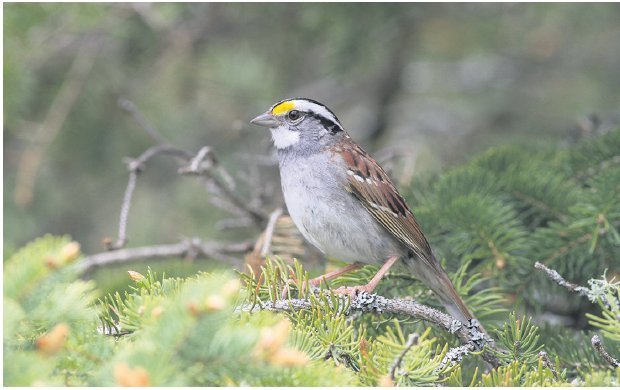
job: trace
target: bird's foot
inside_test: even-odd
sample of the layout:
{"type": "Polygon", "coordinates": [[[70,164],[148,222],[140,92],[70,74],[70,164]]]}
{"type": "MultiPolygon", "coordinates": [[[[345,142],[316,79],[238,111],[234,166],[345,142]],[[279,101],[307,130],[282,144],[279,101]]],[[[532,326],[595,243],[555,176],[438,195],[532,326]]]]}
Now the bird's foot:
{"type": "Polygon", "coordinates": [[[343,295],[347,295],[352,298],[356,297],[362,292],[370,293],[374,290],[374,286],[368,284],[366,285],[357,286],[349,287],[340,287],[333,291],[336,294],[343,295]]]}

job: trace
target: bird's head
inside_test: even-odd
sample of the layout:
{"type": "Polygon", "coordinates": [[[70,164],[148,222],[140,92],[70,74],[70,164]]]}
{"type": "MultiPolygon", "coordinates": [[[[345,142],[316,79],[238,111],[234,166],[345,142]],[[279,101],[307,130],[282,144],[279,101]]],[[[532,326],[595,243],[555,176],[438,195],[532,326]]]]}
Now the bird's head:
{"type": "Polygon", "coordinates": [[[323,104],[307,98],[296,98],[281,101],[272,106],[268,111],[253,119],[251,123],[271,129],[273,142],[278,150],[312,150],[331,143],[344,132],[343,128],[335,114],[323,104]]]}

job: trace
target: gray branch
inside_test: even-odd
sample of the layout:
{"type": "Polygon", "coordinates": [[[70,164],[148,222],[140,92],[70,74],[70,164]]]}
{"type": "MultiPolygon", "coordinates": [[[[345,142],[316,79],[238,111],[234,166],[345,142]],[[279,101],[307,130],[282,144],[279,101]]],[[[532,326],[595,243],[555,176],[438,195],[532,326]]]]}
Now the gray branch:
{"type": "Polygon", "coordinates": [[[169,154],[183,157],[187,157],[187,153],[173,146],[165,145],[158,145],[148,149],[137,158],[133,159],[128,159],[126,163],[129,174],[128,182],[123,199],[119,220],[118,238],[114,244],[106,239],[105,243],[107,250],[116,250],[124,247],[127,242],[127,227],[129,212],[139,173],[145,169],[145,164],[152,158],[161,154],[169,154]]]}
{"type": "MultiPolygon", "coordinates": [[[[581,296],[587,297],[591,302],[596,302],[598,298],[607,309],[612,308],[606,297],[602,294],[596,292],[592,289],[569,282],[564,279],[557,271],[550,268],[539,262],[536,262],[534,266],[535,269],[544,271],[550,279],[571,292],[577,293],[581,296]]],[[[594,286],[594,283],[591,279],[590,282],[591,286],[594,286]]]]}
{"type": "Polygon", "coordinates": [[[184,257],[195,258],[200,257],[216,259],[237,266],[241,266],[242,260],[228,254],[243,253],[252,249],[254,243],[250,241],[235,243],[204,242],[197,238],[191,238],[175,244],[159,245],[122,249],[88,256],[78,263],[79,271],[83,275],[98,267],[122,263],[132,261],[137,261],[151,259],[164,259],[172,257],[184,257]]]}
{"type": "Polygon", "coordinates": [[[156,131],[156,129],[151,125],[148,122],[144,117],[139,111],[135,105],[131,100],[124,98],[119,98],[118,103],[119,107],[133,118],[134,120],[156,143],[161,144],[167,143],[166,139],[156,131]]]}
{"type": "Polygon", "coordinates": [[[264,234],[263,245],[261,251],[261,256],[264,257],[271,253],[271,245],[275,228],[278,218],[282,215],[283,211],[281,208],[277,208],[274,212],[271,213],[267,226],[265,229],[264,234]]]}
{"type": "MultiPolygon", "coordinates": [[[[485,333],[481,332],[479,323],[476,319],[470,320],[468,324],[464,324],[448,315],[430,307],[408,300],[397,298],[389,299],[378,295],[361,292],[355,297],[351,298],[348,315],[357,312],[370,312],[409,316],[421,320],[427,321],[455,335],[464,343],[469,345],[468,349],[472,351],[482,350],[485,345],[491,345],[493,341],[485,333]]],[[[289,299],[265,302],[254,304],[246,304],[239,308],[240,311],[252,312],[258,310],[264,310],[280,312],[293,312],[311,309],[312,305],[309,299],[289,299]]],[[[485,348],[482,354],[483,359],[494,367],[499,367],[499,360],[485,348]]],[[[345,295],[340,299],[348,299],[345,295]]]]}
{"type": "MultiPolygon", "coordinates": [[[[245,216],[255,224],[262,227],[269,217],[258,208],[251,206],[252,202],[242,199],[235,191],[235,183],[231,176],[219,163],[212,149],[208,146],[202,147],[195,156],[188,152],[167,143],[166,139],[142,116],[133,102],[122,97],[118,103],[121,108],[134,119],[139,126],[158,144],[148,149],[135,159],[128,159],[126,163],[129,176],[121,207],[119,220],[118,237],[114,242],[110,239],[105,238],[104,243],[107,249],[111,251],[123,248],[127,242],[127,227],[130,209],[139,174],[145,169],[145,164],[152,158],[161,154],[173,155],[179,165],[178,174],[189,174],[201,177],[207,182],[206,187],[214,199],[220,196],[224,197],[228,200],[221,208],[225,209],[238,216],[245,216]]],[[[166,257],[168,251],[172,251],[173,255],[183,254],[178,247],[162,246],[156,248],[152,257],[166,257]]],[[[123,256],[115,255],[105,256],[101,254],[93,256],[98,262],[101,258],[105,259],[101,264],[120,261],[123,256]],[[116,259],[110,262],[106,259],[116,259]]],[[[230,261],[232,259],[216,251],[207,254],[211,257],[230,261]]],[[[133,250],[138,253],[138,257],[144,257],[139,254],[143,248],[137,248],[133,250]]],[[[129,256],[137,256],[133,252],[129,256]]]]}
{"type": "Polygon", "coordinates": [[[591,342],[596,351],[613,367],[620,367],[620,362],[619,360],[613,357],[605,350],[599,337],[599,336],[596,335],[592,337],[591,342]]]}
{"type": "Polygon", "coordinates": [[[463,357],[474,351],[475,349],[472,343],[467,343],[460,346],[452,348],[448,351],[442,360],[441,365],[437,368],[436,372],[443,370],[447,366],[452,366],[457,363],[462,361],[463,357]]]}
{"type": "Polygon", "coordinates": [[[250,206],[250,202],[241,198],[234,190],[234,182],[230,174],[220,165],[211,148],[205,145],[186,165],[179,168],[178,173],[184,175],[191,175],[200,176],[207,180],[208,188],[217,195],[224,198],[235,208],[242,211],[246,215],[250,217],[258,226],[262,226],[268,217],[264,212],[256,208],[250,206]],[[216,170],[220,177],[213,175],[216,170]]]}
{"type": "Polygon", "coordinates": [[[549,268],[540,262],[536,262],[534,266],[535,269],[544,271],[551,280],[570,291],[577,293],[582,296],[588,297],[590,292],[588,288],[566,281],[557,271],[549,268]]]}

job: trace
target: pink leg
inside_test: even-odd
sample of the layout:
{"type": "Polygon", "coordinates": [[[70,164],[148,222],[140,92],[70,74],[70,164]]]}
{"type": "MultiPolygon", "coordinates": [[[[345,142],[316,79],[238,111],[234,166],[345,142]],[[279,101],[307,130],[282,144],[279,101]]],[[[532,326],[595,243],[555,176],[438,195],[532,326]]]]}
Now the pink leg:
{"type": "Polygon", "coordinates": [[[318,286],[321,282],[331,280],[336,278],[344,274],[360,268],[364,265],[361,263],[353,263],[346,266],[336,270],[327,273],[318,277],[309,280],[309,283],[313,286],[318,286]]]}
{"type": "Polygon", "coordinates": [[[362,286],[346,287],[341,287],[333,291],[338,294],[344,294],[348,295],[353,296],[357,295],[360,291],[364,291],[370,293],[375,289],[379,282],[398,259],[398,257],[394,256],[389,258],[383,265],[374,277],[370,280],[368,284],[362,286]]]}
{"type": "MultiPolygon", "coordinates": [[[[314,287],[319,286],[321,282],[331,280],[351,271],[361,268],[365,264],[359,263],[353,263],[346,266],[309,280],[309,285],[314,287]]],[[[285,299],[288,292],[288,282],[281,293],[281,298],[285,299]]],[[[302,294],[305,287],[302,285],[302,294]]]]}

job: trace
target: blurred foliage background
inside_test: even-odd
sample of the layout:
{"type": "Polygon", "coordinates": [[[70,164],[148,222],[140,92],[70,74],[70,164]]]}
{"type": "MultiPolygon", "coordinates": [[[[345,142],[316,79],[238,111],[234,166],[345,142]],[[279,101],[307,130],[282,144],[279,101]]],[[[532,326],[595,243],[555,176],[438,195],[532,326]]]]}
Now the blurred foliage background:
{"type": "MultiPolygon", "coordinates": [[[[203,144],[214,148],[227,171],[236,174],[256,165],[277,190],[277,168],[266,159],[271,153],[269,134],[248,124],[249,120],[283,98],[305,96],[319,100],[335,111],[350,134],[372,153],[380,156],[396,149],[414,159],[413,175],[463,162],[474,153],[498,144],[519,143],[536,148],[546,145],[568,144],[620,121],[620,5],[614,4],[161,4],[8,4],[4,5],[4,258],[28,241],[45,233],[70,234],[87,254],[103,251],[102,238],[115,237],[121,201],[128,178],[122,158],[139,156],[153,142],[118,105],[119,99],[131,99],[151,125],[173,144],[196,153],[203,144]]],[[[214,223],[225,214],[208,203],[207,194],[196,181],[176,175],[176,166],[168,159],[155,159],[140,178],[129,218],[129,246],[176,242],[183,236],[222,239],[255,238],[257,232],[217,230],[214,223]]],[[[210,266],[180,261],[164,266],[172,274],[188,274],[210,266]]],[[[98,277],[113,280],[118,271],[105,269],[98,277]]],[[[281,203],[279,192],[274,190],[273,207],[281,203]]]]}

